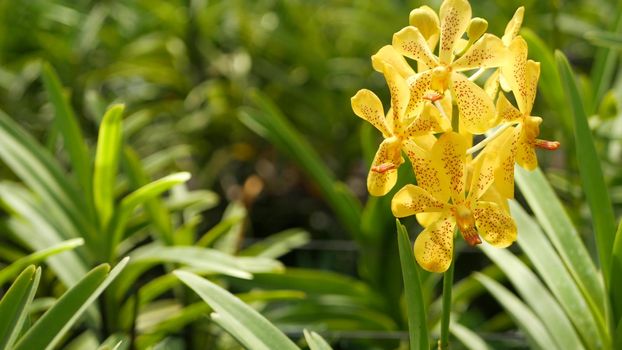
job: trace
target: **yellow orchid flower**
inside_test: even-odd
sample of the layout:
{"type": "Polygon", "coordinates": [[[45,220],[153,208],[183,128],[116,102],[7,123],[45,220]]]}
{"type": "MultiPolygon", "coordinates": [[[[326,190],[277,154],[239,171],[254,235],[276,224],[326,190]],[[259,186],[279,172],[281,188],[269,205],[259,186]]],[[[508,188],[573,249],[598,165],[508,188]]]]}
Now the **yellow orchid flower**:
{"type": "Polygon", "coordinates": [[[394,35],[392,45],[397,52],[409,58],[416,60],[420,65],[429,69],[419,72],[418,84],[410,84],[412,95],[421,94],[425,96],[428,91],[433,90],[440,98],[448,88],[454,97],[460,113],[460,128],[473,134],[481,134],[485,132],[491,127],[495,117],[495,108],[491,99],[481,88],[459,72],[480,68],[486,68],[499,67],[507,61],[507,51],[500,38],[490,34],[484,34],[476,41],[459,57],[455,57],[456,46],[469,26],[471,19],[471,6],[466,0],[445,0],[442,4],[440,10],[440,34],[439,53],[438,57],[434,55],[424,35],[419,28],[412,26],[406,27],[394,35]]]}
{"type": "Polygon", "coordinates": [[[465,191],[467,176],[466,151],[466,141],[458,133],[449,132],[442,135],[432,148],[434,166],[442,170],[443,176],[448,181],[451,201],[444,200],[437,198],[421,187],[413,185],[405,185],[392,199],[392,209],[394,216],[399,218],[420,213],[439,213],[436,220],[426,227],[417,237],[414,246],[414,252],[417,262],[425,269],[432,272],[444,272],[450,267],[453,253],[453,235],[456,225],[468,244],[473,245],[481,243],[480,236],[493,246],[501,248],[506,247],[516,240],[517,232],[515,223],[502,204],[490,200],[484,196],[494,181],[495,155],[487,151],[474,160],[473,171],[468,192],[465,191]]]}
{"type": "Polygon", "coordinates": [[[384,140],[380,145],[372,163],[367,179],[367,185],[369,193],[374,196],[381,196],[387,194],[393,187],[397,180],[397,169],[404,161],[402,157],[402,149],[408,153],[412,148],[420,147],[414,139],[433,132],[439,132],[445,130],[449,127],[448,122],[442,120],[433,106],[416,103],[412,103],[407,82],[393,66],[385,63],[383,70],[391,95],[391,108],[385,117],[381,101],[372,91],[365,89],[358,91],[356,95],[352,97],[351,102],[354,113],[361,118],[368,121],[382,133],[384,140]]]}
{"type": "Polygon", "coordinates": [[[559,143],[536,139],[540,132],[539,127],[542,121],[541,117],[531,116],[531,112],[533,107],[540,73],[540,64],[527,59],[527,44],[523,38],[519,36],[513,39],[509,47],[512,52],[510,64],[502,68],[503,74],[507,77],[507,81],[517,101],[518,109],[511,104],[502,92],[497,99],[497,111],[499,119],[503,122],[514,125],[503,132],[499,138],[490,145],[499,150],[499,162],[496,172],[496,186],[500,193],[508,198],[513,198],[514,192],[514,162],[518,163],[522,167],[528,170],[534,170],[538,164],[535,147],[553,150],[559,148],[559,143]]]}

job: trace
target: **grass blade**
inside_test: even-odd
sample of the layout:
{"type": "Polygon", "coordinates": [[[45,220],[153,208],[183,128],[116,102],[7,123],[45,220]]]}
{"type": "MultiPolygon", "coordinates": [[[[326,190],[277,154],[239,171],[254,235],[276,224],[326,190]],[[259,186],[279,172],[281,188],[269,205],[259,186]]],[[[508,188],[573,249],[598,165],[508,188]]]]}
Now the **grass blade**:
{"type": "Polygon", "coordinates": [[[490,348],[482,338],[476,333],[456,322],[452,322],[450,329],[451,333],[467,348],[471,350],[490,350],[490,348]]]}
{"type": "Polygon", "coordinates": [[[555,349],[557,348],[543,324],[532,311],[525,304],[502,285],[490,278],[477,272],[474,277],[485,287],[506,310],[510,316],[521,330],[525,333],[528,338],[530,344],[530,348],[545,349],[555,349]]]}
{"type": "Polygon", "coordinates": [[[28,307],[33,299],[38,286],[41,273],[40,267],[36,269],[32,265],[23,270],[0,301],[0,315],[3,315],[0,319],[0,350],[10,349],[20,333],[24,322],[28,313],[28,307]]]}
{"type": "Polygon", "coordinates": [[[125,257],[111,272],[108,264],[102,264],[92,270],[77,284],[66,292],[26,333],[16,345],[15,350],[46,349],[53,349],[64,335],[103,291],[118,275],[126,265],[129,259],[125,257]]]}
{"type": "Polygon", "coordinates": [[[212,316],[222,327],[249,349],[263,349],[298,350],[299,348],[283,333],[260,314],[224,289],[211,282],[192,273],[178,270],[173,273],[184,283],[192,289],[207,303],[214,309],[218,316],[212,316]]]}
{"type": "Polygon", "coordinates": [[[585,38],[593,44],[599,46],[605,47],[613,49],[622,49],[622,35],[610,32],[602,31],[593,31],[585,33],[585,38]]]}
{"type": "Polygon", "coordinates": [[[409,330],[410,346],[410,350],[425,349],[429,349],[429,340],[426,320],[427,320],[425,307],[423,299],[421,282],[420,281],[417,264],[415,260],[412,246],[405,227],[396,219],[398,239],[399,252],[404,285],[404,290],[407,308],[409,330]]]}
{"type": "MultiPolygon", "coordinates": [[[[614,235],[616,230],[613,211],[608,191],[604,179],[600,162],[600,158],[597,154],[580,93],[575,80],[573,72],[565,56],[558,50],[555,55],[559,71],[563,81],[566,98],[571,104],[573,113],[577,159],[583,189],[586,195],[592,216],[594,232],[596,239],[600,264],[604,274],[605,284],[607,287],[611,278],[611,251],[614,241],[614,235]]],[[[620,315],[622,310],[614,310],[614,315],[620,315]]],[[[622,276],[616,276],[616,280],[622,276]]]]}
{"type": "Polygon", "coordinates": [[[311,350],[332,350],[332,348],[318,333],[305,329],[303,330],[304,336],[310,349],[311,350]]]}
{"type": "Polygon", "coordinates": [[[115,181],[119,162],[120,152],[122,141],[122,114],[124,109],[124,105],[114,105],[105,112],[99,131],[93,178],[93,195],[94,205],[99,218],[100,226],[105,229],[113,213],[115,181]]]}

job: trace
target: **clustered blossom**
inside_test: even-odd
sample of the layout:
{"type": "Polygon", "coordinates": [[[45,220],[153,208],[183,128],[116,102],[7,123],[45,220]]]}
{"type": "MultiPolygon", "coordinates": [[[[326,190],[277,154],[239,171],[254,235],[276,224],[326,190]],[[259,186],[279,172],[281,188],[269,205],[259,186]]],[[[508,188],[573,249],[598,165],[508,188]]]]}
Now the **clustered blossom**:
{"type": "Polygon", "coordinates": [[[398,169],[404,162],[403,153],[410,160],[418,185],[408,184],[395,194],[392,200],[392,213],[399,218],[414,215],[425,229],[417,236],[414,246],[415,259],[426,270],[436,272],[446,271],[452,261],[454,232],[456,227],[469,245],[481,244],[480,237],[495,247],[506,247],[516,240],[517,230],[507,203],[514,195],[514,164],[532,171],[538,165],[534,148],[557,149],[559,143],[537,139],[542,119],[531,115],[540,72],[540,64],[528,59],[528,45],[519,34],[525,8],[519,8],[509,22],[502,38],[486,33],[488,23],[482,18],[471,18],[471,7],[467,0],[444,0],[438,15],[429,7],[423,6],[410,12],[410,25],[394,34],[392,44],[382,47],[372,58],[373,68],[384,75],[391,95],[390,107],[386,113],[381,101],[371,90],[359,90],[351,102],[355,114],[369,122],[381,132],[384,139],[377,151],[367,178],[367,186],[371,195],[384,196],[396,185],[398,169]],[[489,135],[473,147],[474,135],[489,135]],[[477,84],[478,77],[490,73],[483,86],[477,84]],[[416,71],[406,60],[416,63],[416,71]]]}

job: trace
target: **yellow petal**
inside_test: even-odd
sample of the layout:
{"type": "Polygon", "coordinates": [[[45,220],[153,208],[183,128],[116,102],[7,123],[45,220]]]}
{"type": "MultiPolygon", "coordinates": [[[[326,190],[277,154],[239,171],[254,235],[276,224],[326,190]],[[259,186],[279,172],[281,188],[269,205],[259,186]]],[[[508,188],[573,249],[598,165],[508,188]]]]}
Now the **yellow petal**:
{"type": "Polygon", "coordinates": [[[445,0],[442,4],[439,12],[440,14],[441,31],[440,36],[440,46],[439,59],[441,64],[448,65],[451,63],[455,44],[458,39],[464,34],[469,24],[471,17],[471,7],[467,0],[445,0]]]}
{"type": "Polygon", "coordinates": [[[529,115],[531,112],[536,94],[537,86],[540,73],[540,64],[527,59],[528,49],[527,44],[523,38],[519,36],[512,41],[510,48],[510,54],[508,64],[502,68],[502,73],[508,84],[513,92],[516,99],[519,110],[524,114],[529,115]]]}
{"type": "Polygon", "coordinates": [[[432,148],[432,162],[434,167],[443,171],[446,175],[449,181],[450,192],[454,203],[458,203],[464,200],[464,194],[466,178],[466,173],[465,169],[467,144],[465,139],[460,134],[453,132],[449,132],[443,134],[432,148]]]}
{"type": "Polygon", "coordinates": [[[517,149],[518,138],[520,134],[520,128],[511,127],[506,130],[488,146],[493,148],[498,151],[497,164],[495,171],[495,185],[498,192],[506,198],[514,198],[514,172],[517,149]]]}
{"type": "Polygon", "coordinates": [[[517,239],[517,229],[513,219],[502,207],[495,203],[490,202],[478,201],[475,206],[474,213],[477,229],[480,235],[491,245],[498,248],[505,248],[512,244],[517,239]]]}
{"type": "Polygon", "coordinates": [[[429,7],[425,5],[411,11],[409,17],[409,22],[411,26],[417,27],[426,40],[431,51],[433,51],[438,43],[440,30],[439,18],[435,11],[429,7]]]}
{"type": "Polygon", "coordinates": [[[472,173],[469,194],[469,198],[476,200],[480,198],[490,187],[493,184],[494,180],[495,163],[497,159],[497,154],[495,150],[491,149],[486,149],[479,154],[472,164],[472,173]]]}
{"type": "Polygon", "coordinates": [[[363,89],[358,91],[356,95],[351,98],[351,103],[354,113],[361,118],[368,121],[373,125],[386,137],[390,134],[386,124],[382,104],[379,98],[371,91],[366,89],[363,89]]]}
{"type": "Polygon", "coordinates": [[[416,117],[403,133],[407,137],[413,137],[432,132],[436,133],[451,129],[451,124],[447,119],[443,117],[435,106],[428,102],[426,103],[422,112],[417,118],[416,117]]]}
{"type": "Polygon", "coordinates": [[[432,74],[433,74],[431,70],[428,70],[421,73],[411,77],[408,81],[410,92],[410,97],[408,105],[406,112],[407,117],[413,117],[421,112],[425,100],[423,100],[424,95],[429,91],[432,79],[432,74]]]}
{"type": "Polygon", "coordinates": [[[440,218],[444,213],[440,212],[423,212],[425,213],[420,213],[416,214],[416,218],[420,225],[425,228],[429,226],[440,218]]]}
{"type": "Polygon", "coordinates": [[[420,266],[428,271],[441,273],[447,270],[451,264],[453,252],[453,244],[455,221],[453,217],[449,213],[445,213],[441,218],[430,225],[423,231],[418,236],[415,241],[414,248],[415,257],[420,266]]]}
{"type": "Polygon", "coordinates": [[[499,89],[500,80],[499,82],[500,74],[500,72],[497,68],[489,77],[486,81],[484,87],[484,89],[488,96],[494,100],[497,96],[499,89]]]}
{"type": "Polygon", "coordinates": [[[384,73],[385,79],[389,88],[391,99],[391,108],[393,113],[392,117],[393,121],[393,127],[392,129],[393,133],[399,133],[402,129],[402,120],[405,116],[405,113],[410,100],[410,96],[409,87],[405,80],[397,71],[394,67],[388,64],[385,64],[384,68],[384,73]]]}
{"type": "Polygon", "coordinates": [[[400,218],[413,215],[424,212],[439,212],[445,210],[446,204],[435,199],[432,195],[422,188],[411,184],[408,184],[398,191],[393,198],[391,204],[392,213],[395,217],[400,218]]]}
{"type": "Polygon", "coordinates": [[[524,13],[524,6],[520,6],[516,11],[512,18],[508,23],[505,29],[504,36],[503,34],[502,40],[505,46],[509,46],[512,40],[517,36],[523,21],[524,13]]]}
{"type": "Polygon", "coordinates": [[[504,196],[498,191],[497,182],[495,182],[484,195],[480,197],[480,201],[484,202],[493,202],[501,207],[506,213],[506,214],[510,215],[509,203],[508,198],[504,196]]]}
{"type": "Polygon", "coordinates": [[[463,74],[453,72],[451,76],[451,89],[459,111],[459,119],[460,128],[473,134],[481,134],[485,132],[489,129],[496,118],[494,105],[491,98],[487,95],[485,91],[474,83],[468,80],[463,74]]]}
{"type": "Polygon", "coordinates": [[[388,193],[394,186],[397,181],[398,174],[397,169],[403,161],[401,156],[400,143],[389,139],[386,139],[381,143],[372,163],[372,165],[367,178],[367,186],[369,193],[373,196],[382,196],[388,193]]]}
{"type": "Polygon", "coordinates": [[[538,166],[538,162],[534,147],[535,138],[530,137],[529,133],[524,125],[522,125],[520,134],[518,138],[517,147],[516,162],[522,167],[527,170],[534,170],[538,166]]]}
{"type": "Polygon", "coordinates": [[[402,55],[395,50],[393,46],[387,45],[382,47],[378,52],[371,57],[372,63],[373,68],[378,72],[383,73],[385,64],[389,64],[393,66],[403,78],[407,78],[415,74],[414,70],[410,66],[406,61],[402,55]]]}
{"type": "Polygon", "coordinates": [[[411,26],[404,28],[393,35],[392,45],[401,54],[424,64],[428,67],[434,67],[438,65],[437,59],[432,52],[425,39],[418,28],[411,26]]]}
{"type": "Polygon", "coordinates": [[[480,38],[467,51],[467,52],[454,62],[452,66],[455,71],[461,71],[479,68],[488,68],[500,66],[506,62],[508,58],[507,50],[499,38],[491,34],[485,34],[480,38]]]}
{"type": "Polygon", "coordinates": [[[523,118],[523,114],[510,103],[503,93],[499,95],[497,102],[497,113],[499,119],[505,122],[512,122],[519,121],[523,118]]]}
{"type": "Polygon", "coordinates": [[[433,158],[433,154],[423,148],[414,141],[417,139],[410,138],[403,141],[402,146],[408,157],[413,167],[415,174],[418,186],[424,189],[428,192],[435,198],[442,202],[446,202],[450,196],[449,184],[449,180],[442,168],[434,165],[433,158]]]}

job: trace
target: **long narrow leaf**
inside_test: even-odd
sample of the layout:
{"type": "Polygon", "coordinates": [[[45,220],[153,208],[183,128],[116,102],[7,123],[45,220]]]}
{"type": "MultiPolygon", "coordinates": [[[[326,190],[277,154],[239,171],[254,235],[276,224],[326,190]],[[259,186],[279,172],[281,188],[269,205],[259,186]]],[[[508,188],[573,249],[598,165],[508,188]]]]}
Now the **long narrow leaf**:
{"type": "Polygon", "coordinates": [[[471,350],[490,350],[490,347],[486,343],[478,334],[464,326],[456,322],[452,322],[450,326],[450,330],[453,335],[467,348],[471,350]]]}
{"type": "Polygon", "coordinates": [[[183,271],[175,271],[174,273],[178,278],[192,289],[207,303],[212,307],[219,316],[214,320],[220,324],[231,334],[249,349],[267,349],[298,350],[299,348],[284,334],[256,311],[222,288],[213,283],[194,274],[183,271]]]}
{"type": "Polygon", "coordinates": [[[34,266],[29,266],[20,274],[0,301],[0,331],[0,350],[10,349],[20,333],[24,322],[28,313],[28,307],[33,299],[38,286],[41,273],[40,267],[36,269],[34,266]]]}
{"type": "Polygon", "coordinates": [[[101,227],[105,228],[113,213],[115,181],[118,167],[120,151],[122,142],[122,114],[124,109],[124,105],[115,105],[108,109],[104,116],[100,126],[95,161],[93,177],[93,199],[101,227]]]}
{"type": "MultiPolygon", "coordinates": [[[[559,50],[556,54],[556,59],[563,82],[566,98],[571,103],[574,121],[575,139],[577,158],[581,180],[587,199],[590,208],[600,263],[605,277],[605,283],[607,287],[612,277],[618,279],[622,276],[611,276],[611,251],[614,241],[614,235],[616,230],[614,216],[608,190],[605,183],[600,163],[600,158],[597,153],[580,94],[571,68],[565,56],[559,50]]],[[[620,315],[622,309],[615,309],[613,315],[620,315]]]]}
{"type": "Polygon", "coordinates": [[[118,275],[126,265],[129,259],[125,257],[112,271],[107,263],[100,265],[92,270],[77,284],[65,293],[28,331],[19,341],[14,350],[47,349],[53,349],[66,333],[87,309],[99,296],[103,291],[118,275]]]}
{"type": "Polygon", "coordinates": [[[309,345],[310,350],[332,350],[332,348],[318,333],[311,331],[309,331],[305,329],[303,332],[308,345],[309,345]]]}
{"type": "Polygon", "coordinates": [[[414,258],[412,247],[408,234],[404,226],[396,219],[399,251],[404,287],[404,292],[406,301],[409,331],[410,345],[410,350],[425,349],[429,349],[429,340],[427,326],[427,320],[425,307],[423,299],[423,293],[416,262],[414,258]]]}

